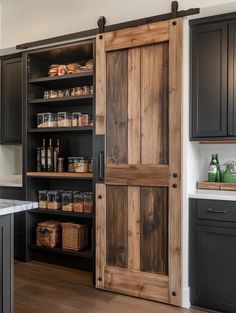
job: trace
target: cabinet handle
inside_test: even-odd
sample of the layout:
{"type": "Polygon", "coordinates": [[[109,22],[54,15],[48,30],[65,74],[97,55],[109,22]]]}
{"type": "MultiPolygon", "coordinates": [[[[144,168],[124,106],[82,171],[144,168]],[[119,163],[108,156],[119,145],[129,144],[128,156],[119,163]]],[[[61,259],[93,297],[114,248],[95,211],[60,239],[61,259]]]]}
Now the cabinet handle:
{"type": "Polygon", "coordinates": [[[214,209],[210,208],[209,207],[207,211],[210,213],[215,213],[224,214],[228,213],[228,210],[227,209],[221,210],[214,209]]]}
{"type": "Polygon", "coordinates": [[[99,152],[98,163],[98,180],[100,181],[104,181],[104,152],[102,151],[99,152]]]}

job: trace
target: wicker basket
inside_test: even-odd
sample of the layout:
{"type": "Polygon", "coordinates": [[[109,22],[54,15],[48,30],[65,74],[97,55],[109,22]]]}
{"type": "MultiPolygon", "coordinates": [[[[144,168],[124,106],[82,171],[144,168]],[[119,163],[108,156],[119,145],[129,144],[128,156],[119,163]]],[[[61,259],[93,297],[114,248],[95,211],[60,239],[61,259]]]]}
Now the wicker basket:
{"type": "Polygon", "coordinates": [[[45,221],[38,224],[36,231],[36,235],[37,241],[36,239],[37,246],[41,246],[54,248],[55,247],[59,245],[61,241],[61,223],[57,221],[52,221],[48,220],[50,221],[45,221]]]}
{"type": "Polygon", "coordinates": [[[70,250],[77,251],[81,250],[87,247],[88,245],[88,230],[87,225],[76,224],[72,223],[62,223],[62,248],[66,250],[70,250]]]}

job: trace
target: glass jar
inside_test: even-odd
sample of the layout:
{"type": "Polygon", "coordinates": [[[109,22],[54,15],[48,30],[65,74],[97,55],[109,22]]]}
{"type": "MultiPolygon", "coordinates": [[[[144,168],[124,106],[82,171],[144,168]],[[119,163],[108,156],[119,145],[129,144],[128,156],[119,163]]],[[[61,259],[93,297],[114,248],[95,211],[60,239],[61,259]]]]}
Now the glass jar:
{"type": "Polygon", "coordinates": [[[77,191],[73,193],[73,200],[74,212],[78,212],[83,213],[84,211],[84,199],[83,194],[77,191]]]}
{"type": "Polygon", "coordinates": [[[44,91],[44,99],[49,99],[50,97],[50,92],[48,91],[44,91]]]}
{"type": "Polygon", "coordinates": [[[71,113],[65,112],[59,112],[57,113],[57,117],[58,123],[57,121],[58,127],[70,127],[72,126],[71,113]]]}
{"type": "Polygon", "coordinates": [[[58,163],[58,172],[62,173],[63,171],[64,173],[64,158],[59,158],[57,159],[58,163]]]}
{"type": "Polygon", "coordinates": [[[50,90],[49,93],[49,98],[51,99],[59,97],[58,96],[57,90],[50,90]]]}
{"type": "Polygon", "coordinates": [[[91,192],[85,192],[84,195],[84,213],[93,213],[93,193],[91,192]]]}
{"type": "Polygon", "coordinates": [[[38,113],[37,116],[37,128],[41,128],[45,127],[44,124],[44,113],[38,113]]]}
{"type": "Polygon", "coordinates": [[[57,127],[57,114],[51,113],[44,113],[44,127],[52,128],[53,127],[57,127]]]}
{"type": "Polygon", "coordinates": [[[57,93],[58,98],[60,98],[64,97],[65,93],[65,91],[63,90],[58,90],[57,93]]]}
{"type": "Polygon", "coordinates": [[[75,163],[75,158],[73,157],[68,157],[68,172],[75,172],[75,165],[74,167],[75,163]]]}
{"type": "Polygon", "coordinates": [[[72,127],[78,127],[79,125],[79,119],[81,115],[81,113],[79,112],[73,112],[72,115],[72,127]]]}
{"type": "Polygon", "coordinates": [[[84,88],[82,87],[76,87],[75,90],[75,95],[78,96],[83,96],[84,94],[84,88]]]}
{"type": "Polygon", "coordinates": [[[94,89],[92,84],[90,87],[90,94],[93,95],[94,93],[94,89]]]}
{"type": "Polygon", "coordinates": [[[65,89],[64,91],[64,95],[65,97],[69,97],[71,95],[70,90],[71,89],[65,89]]]}
{"type": "Polygon", "coordinates": [[[42,191],[38,191],[38,205],[39,209],[47,209],[47,190],[40,190],[42,191]]]}
{"type": "Polygon", "coordinates": [[[64,191],[62,194],[62,211],[67,211],[72,212],[73,210],[73,196],[71,191],[64,191]]]}
{"type": "Polygon", "coordinates": [[[88,159],[88,172],[91,173],[93,172],[93,159],[94,158],[90,157],[88,159]]]}
{"type": "Polygon", "coordinates": [[[79,173],[83,173],[88,172],[88,159],[85,157],[79,157],[75,158],[75,172],[79,173]]]}
{"type": "Polygon", "coordinates": [[[49,192],[48,190],[47,197],[47,208],[53,210],[57,210],[61,209],[61,193],[58,191],[50,190],[49,192]]]}
{"type": "Polygon", "coordinates": [[[90,87],[88,86],[84,86],[83,89],[84,89],[84,93],[82,94],[86,95],[89,95],[90,93],[90,87]]]}

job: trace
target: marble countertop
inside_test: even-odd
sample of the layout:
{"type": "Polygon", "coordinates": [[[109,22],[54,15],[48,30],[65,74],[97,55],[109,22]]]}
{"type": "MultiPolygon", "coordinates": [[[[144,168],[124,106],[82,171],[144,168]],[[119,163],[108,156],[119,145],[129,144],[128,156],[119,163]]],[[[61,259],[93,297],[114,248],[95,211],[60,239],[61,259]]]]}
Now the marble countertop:
{"type": "Polygon", "coordinates": [[[196,189],[196,190],[189,194],[189,198],[202,199],[217,200],[232,201],[236,201],[236,191],[226,191],[214,190],[196,189]]]}
{"type": "Polygon", "coordinates": [[[0,199],[0,216],[10,214],[19,213],[17,212],[27,211],[33,209],[38,208],[38,203],[36,202],[25,201],[15,200],[4,199],[0,199]]]}

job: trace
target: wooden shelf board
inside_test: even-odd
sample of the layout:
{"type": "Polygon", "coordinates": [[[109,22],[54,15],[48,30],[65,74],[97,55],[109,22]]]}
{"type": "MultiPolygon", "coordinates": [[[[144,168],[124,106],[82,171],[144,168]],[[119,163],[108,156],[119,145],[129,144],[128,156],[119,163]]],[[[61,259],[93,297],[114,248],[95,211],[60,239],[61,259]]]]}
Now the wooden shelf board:
{"type": "Polygon", "coordinates": [[[57,253],[57,254],[68,255],[72,256],[85,258],[90,259],[94,259],[94,255],[92,250],[91,249],[79,251],[78,252],[76,251],[64,250],[61,248],[60,248],[40,247],[34,244],[29,244],[28,247],[32,250],[36,250],[44,252],[57,253]]]}
{"type": "Polygon", "coordinates": [[[216,190],[221,190],[236,191],[236,183],[218,183],[203,181],[205,182],[198,182],[197,184],[197,188],[199,189],[216,190]]]}
{"type": "Polygon", "coordinates": [[[28,129],[28,133],[42,133],[65,132],[82,132],[93,131],[93,126],[86,126],[84,127],[67,127],[45,128],[30,128],[28,129]]]}
{"type": "Polygon", "coordinates": [[[79,173],[65,172],[61,173],[47,172],[27,172],[27,177],[45,178],[57,178],[68,179],[66,178],[73,179],[93,179],[93,174],[91,173],[79,173]]]}
{"type": "Polygon", "coordinates": [[[29,83],[34,83],[51,82],[64,80],[68,80],[76,78],[85,77],[93,76],[94,72],[92,71],[87,71],[89,72],[84,72],[73,74],[64,75],[60,76],[50,77],[45,77],[39,78],[29,79],[29,83]]]}
{"type": "Polygon", "coordinates": [[[87,213],[71,212],[58,210],[42,209],[35,209],[30,211],[29,212],[29,213],[36,214],[46,214],[62,216],[69,217],[75,217],[88,219],[92,219],[94,218],[94,214],[92,213],[87,213]]]}
{"type": "Polygon", "coordinates": [[[85,96],[73,96],[57,98],[47,99],[40,98],[38,99],[33,99],[29,101],[29,103],[34,104],[45,104],[45,105],[49,103],[53,103],[70,102],[75,102],[89,99],[93,99],[93,95],[87,95],[85,96]]]}

